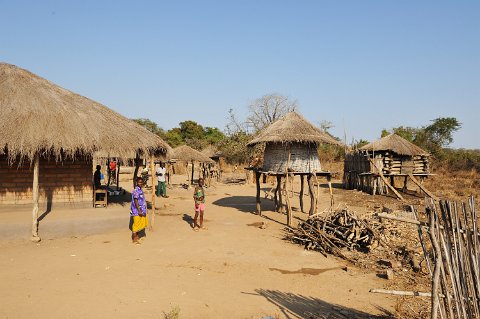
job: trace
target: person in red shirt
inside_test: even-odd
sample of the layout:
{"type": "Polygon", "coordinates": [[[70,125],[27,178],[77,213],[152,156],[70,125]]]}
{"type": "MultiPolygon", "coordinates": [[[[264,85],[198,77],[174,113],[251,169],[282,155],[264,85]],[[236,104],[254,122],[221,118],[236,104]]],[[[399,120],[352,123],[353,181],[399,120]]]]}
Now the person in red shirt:
{"type": "Polygon", "coordinates": [[[110,177],[113,183],[117,182],[116,181],[116,171],[117,163],[115,161],[111,161],[109,164],[109,171],[110,177]]]}

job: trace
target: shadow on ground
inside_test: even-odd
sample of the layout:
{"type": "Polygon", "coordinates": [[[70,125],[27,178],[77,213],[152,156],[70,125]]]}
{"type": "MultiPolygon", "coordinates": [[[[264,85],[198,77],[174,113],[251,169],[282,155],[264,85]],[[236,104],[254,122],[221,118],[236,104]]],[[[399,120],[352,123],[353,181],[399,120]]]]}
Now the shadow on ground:
{"type": "MultiPolygon", "coordinates": [[[[256,196],[232,196],[228,197],[222,198],[213,202],[212,204],[217,206],[233,208],[245,213],[251,213],[255,214],[256,206],[256,196]]],[[[274,205],[273,201],[262,198],[262,202],[261,205],[263,210],[274,210],[274,205]]]]}
{"type": "Polygon", "coordinates": [[[370,318],[375,319],[389,319],[394,318],[393,314],[385,309],[378,307],[377,308],[383,315],[374,315],[351,308],[335,304],[332,304],[317,298],[304,296],[299,294],[287,293],[276,290],[256,289],[255,294],[263,297],[273,304],[276,305],[285,317],[291,319],[295,318],[308,319],[334,319],[357,318],[366,319],[370,318]]]}

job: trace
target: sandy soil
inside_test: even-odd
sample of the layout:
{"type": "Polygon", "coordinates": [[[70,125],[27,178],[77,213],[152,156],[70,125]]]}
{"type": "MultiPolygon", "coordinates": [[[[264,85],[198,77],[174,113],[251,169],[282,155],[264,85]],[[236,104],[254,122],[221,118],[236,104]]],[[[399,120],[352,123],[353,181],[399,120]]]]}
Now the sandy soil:
{"type": "MultiPolygon", "coordinates": [[[[334,257],[325,258],[319,253],[306,251],[301,247],[282,240],[286,216],[271,211],[273,205],[270,200],[263,200],[264,218],[253,214],[255,204],[255,185],[218,184],[207,189],[206,231],[193,232],[189,224],[192,214],[192,191],[177,187],[169,190],[170,199],[160,199],[153,232],[149,230],[143,245],[132,245],[128,228],[128,204],[116,203],[105,209],[55,207],[40,223],[40,234],[43,240],[37,244],[26,241],[31,207],[0,208],[0,232],[4,235],[0,241],[0,318],[162,318],[175,308],[180,310],[179,318],[262,318],[267,315],[277,318],[310,318],[309,313],[317,313],[329,318],[368,318],[373,315],[381,317],[394,312],[395,298],[368,293],[370,288],[384,288],[387,282],[373,273],[358,269],[334,257]],[[262,221],[267,223],[266,229],[258,228],[262,221]]],[[[345,196],[369,196],[353,191],[335,190],[339,204],[345,196]]],[[[328,189],[321,188],[320,210],[328,206],[328,189]]],[[[294,215],[300,219],[306,216],[297,210],[294,215]]],[[[271,186],[265,183],[264,188],[267,192],[271,186]]],[[[292,206],[299,207],[295,199],[292,206]]]]}

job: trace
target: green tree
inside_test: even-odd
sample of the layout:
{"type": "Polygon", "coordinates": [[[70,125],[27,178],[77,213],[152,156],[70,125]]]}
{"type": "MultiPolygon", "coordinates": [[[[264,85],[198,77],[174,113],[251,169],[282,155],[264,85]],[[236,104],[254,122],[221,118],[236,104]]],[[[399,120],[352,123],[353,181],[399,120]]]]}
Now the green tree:
{"type": "Polygon", "coordinates": [[[384,129],[382,129],[381,134],[381,138],[388,136],[390,133],[388,130],[384,129]]]}
{"type": "Polygon", "coordinates": [[[183,140],[192,139],[203,139],[204,135],[204,130],[203,126],[194,121],[188,120],[187,121],[181,122],[179,124],[180,129],[182,136],[183,140]]]}
{"type": "Polygon", "coordinates": [[[165,134],[165,140],[170,146],[175,147],[185,144],[185,142],[183,138],[182,139],[182,134],[180,128],[175,128],[168,130],[165,134]]]}
{"type": "Polygon", "coordinates": [[[216,144],[225,138],[225,137],[224,133],[219,130],[218,128],[214,127],[205,127],[204,132],[204,137],[208,144],[216,144]]]}
{"type": "Polygon", "coordinates": [[[131,119],[135,122],[139,124],[144,127],[151,132],[163,138],[165,133],[165,131],[161,128],[154,122],[149,119],[143,118],[139,118],[137,119],[131,119]]]}
{"type": "Polygon", "coordinates": [[[432,121],[433,123],[428,126],[424,127],[418,131],[414,139],[414,143],[424,148],[433,154],[437,156],[441,156],[444,148],[453,142],[453,133],[461,128],[461,124],[456,118],[450,117],[444,118],[438,118],[432,121]]]}

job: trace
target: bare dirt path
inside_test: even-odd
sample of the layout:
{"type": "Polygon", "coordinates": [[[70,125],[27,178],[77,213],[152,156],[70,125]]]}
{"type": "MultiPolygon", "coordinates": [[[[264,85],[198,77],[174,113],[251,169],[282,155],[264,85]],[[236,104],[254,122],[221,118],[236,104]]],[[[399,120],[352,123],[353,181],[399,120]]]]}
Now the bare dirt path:
{"type": "MultiPolygon", "coordinates": [[[[218,185],[206,190],[207,198],[206,224],[209,230],[194,232],[189,225],[192,213],[192,190],[177,188],[169,191],[170,198],[160,200],[161,207],[156,216],[155,230],[150,232],[142,245],[132,245],[128,228],[128,207],[114,205],[105,210],[84,209],[85,214],[82,220],[89,219],[95,225],[110,222],[97,217],[103,213],[124,221],[124,229],[107,230],[98,234],[69,237],[63,232],[45,237],[39,244],[16,240],[0,240],[0,318],[161,318],[173,308],[180,309],[180,318],[261,318],[268,315],[280,318],[309,318],[308,313],[335,314],[332,318],[368,318],[372,315],[384,316],[394,310],[395,299],[368,293],[369,288],[384,288],[385,280],[351,267],[345,272],[346,262],[331,257],[327,258],[318,253],[304,251],[302,247],[291,244],[282,240],[285,216],[268,210],[272,203],[264,201],[265,218],[253,215],[255,190],[253,185],[218,185]],[[265,220],[267,229],[256,227],[265,220]]],[[[1,217],[4,224],[14,215],[4,212],[1,217]]],[[[19,213],[26,221],[29,213],[27,209],[19,213]]],[[[327,190],[322,190],[322,197],[327,204],[327,190]]],[[[57,218],[55,227],[62,227],[61,218],[57,218]]]]}

